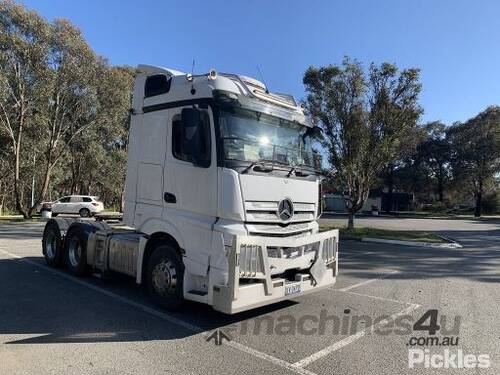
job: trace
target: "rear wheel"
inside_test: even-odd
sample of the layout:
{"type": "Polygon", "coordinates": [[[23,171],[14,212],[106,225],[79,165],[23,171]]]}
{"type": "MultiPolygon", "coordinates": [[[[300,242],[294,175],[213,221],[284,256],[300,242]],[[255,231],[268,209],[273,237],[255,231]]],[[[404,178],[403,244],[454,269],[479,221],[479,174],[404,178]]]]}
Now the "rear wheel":
{"type": "Polygon", "coordinates": [[[65,243],[65,255],[66,265],[71,274],[78,276],[82,276],[86,273],[87,267],[87,261],[86,254],[88,233],[78,226],[74,226],[68,230],[65,243]]]}
{"type": "Polygon", "coordinates": [[[47,264],[52,267],[57,267],[61,265],[62,261],[63,248],[59,226],[54,222],[49,221],[45,227],[42,242],[42,246],[43,254],[47,264]]]}
{"type": "Polygon", "coordinates": [[[82,217],[90,217],[91,214],[89,209],[86,208],[82,208],[81,210],[80,208],[79,215],[82,217]]]}
{"type": "Polygon", "coordinates": [[[180,256],[174,248],[168,245],[164,245],[156,248],[149,259],[147,266],[146,279],[146,284],[149,295],[154,302],[164,308],[170,310],[177,310],[183,305],[183,284],[184,266],[180,256]]]}

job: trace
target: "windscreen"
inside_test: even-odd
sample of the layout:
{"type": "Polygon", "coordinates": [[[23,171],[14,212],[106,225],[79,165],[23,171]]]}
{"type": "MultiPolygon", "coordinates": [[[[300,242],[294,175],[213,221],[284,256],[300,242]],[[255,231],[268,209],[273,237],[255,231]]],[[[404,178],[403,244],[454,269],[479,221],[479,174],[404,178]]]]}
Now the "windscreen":
{"type": "Polygon", "coordinates": [[[249,110],[237,108],[231,111],[221,110],[219,118],[220,133],[223,141],[224,155],[225,160],[234,160],[254,162],[263,161],[272,162],[289,166],[301,166],[315,168],[315,154],[312,149],[312,140],[305,135],[307,127],[299,124],[276,117],[249,110]]]}

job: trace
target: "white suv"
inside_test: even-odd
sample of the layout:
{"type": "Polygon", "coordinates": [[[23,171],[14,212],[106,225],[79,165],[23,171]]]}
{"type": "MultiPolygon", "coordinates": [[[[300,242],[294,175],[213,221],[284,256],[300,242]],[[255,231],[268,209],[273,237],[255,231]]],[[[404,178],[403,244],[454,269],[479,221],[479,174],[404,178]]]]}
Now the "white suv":
{"type": "Polygon", "coordinates": [[[53,216],[60,214],[78,214],[82,217],[89,217],[94,214],[102,212],[104,208],[103,203],[98,200],[99,198],[94,196],[72,195],[70,196],[65,196],[50,204],[53,216]]]}

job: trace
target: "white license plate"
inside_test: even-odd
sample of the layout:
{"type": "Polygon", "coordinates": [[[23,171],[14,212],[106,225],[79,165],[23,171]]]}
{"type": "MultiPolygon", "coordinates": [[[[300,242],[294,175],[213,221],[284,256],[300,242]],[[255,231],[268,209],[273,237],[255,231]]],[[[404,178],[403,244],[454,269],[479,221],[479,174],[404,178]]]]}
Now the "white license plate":
{"type": "Polygon", "coordinates": [[[289,285],[285,285],[285,295],[290,295],[297,294],[301,292],[301,285],[299,284],[293,284],[289,285]]]}

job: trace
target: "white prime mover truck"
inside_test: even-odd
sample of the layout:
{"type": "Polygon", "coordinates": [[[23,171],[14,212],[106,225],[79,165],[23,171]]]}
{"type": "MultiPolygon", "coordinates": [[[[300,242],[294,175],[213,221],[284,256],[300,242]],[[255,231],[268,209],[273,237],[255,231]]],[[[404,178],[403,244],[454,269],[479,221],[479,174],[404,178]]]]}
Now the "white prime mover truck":
{"type": "Polygon", "coordinates": [[[130,125],[123,225],[111,226],[103,222],[68,218],[50,219],[45,226],[42,243],[44,257],[51,267],[65,266],[74,276],[82,276],[89,271],[100,274],[120,273],[134,277],[137,283],[144,285],[154,302],[168,309],[178,309],[186,299],[211,305],[215,310],[231,314],[319,290],[334,285],[338,271],[338,230],[319,232],[317,220],[320,214],[320,177],[318,173],[318,159],[310,144],[318,130],[306,117],[301,107],[291,96],[269,92],[264,84],[254,79],[234,74],[218,74],[214,70],[202,75],[192,75],[164,68],[140,64],[134,86],[130,125]]]}

